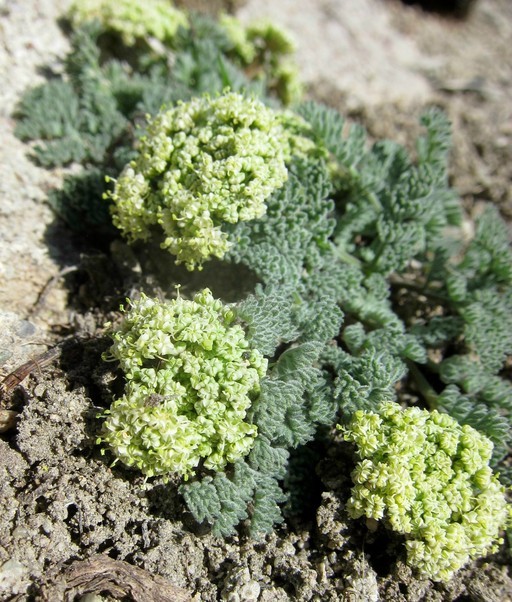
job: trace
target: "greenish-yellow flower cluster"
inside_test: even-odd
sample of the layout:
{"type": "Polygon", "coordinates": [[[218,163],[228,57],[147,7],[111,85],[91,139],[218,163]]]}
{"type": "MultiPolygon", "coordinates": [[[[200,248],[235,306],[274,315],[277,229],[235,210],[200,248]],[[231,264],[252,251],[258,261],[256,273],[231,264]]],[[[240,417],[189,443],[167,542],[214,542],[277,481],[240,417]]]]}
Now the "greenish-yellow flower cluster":
{"type": "Polygon", "coordinates": [[[119,361],[127,379],[126,394],[113,403],[104,422],[101,439],[124,464],[135,467],[148,476],[174,473],[188,477],[202,460],[205,467],[216,471],[245,455],[252,447],[257,431],[254,425],[244,421],[248,409],[260,389],[260,380],[266,373],[267,361],[258,351],[250,348],[242,328],[234,322],[235,316],[232,310],[214,297],[206,288],[191,300],[179,298],[165,303],[145,296],[138,301],[133,301],[120,326],[114,333],[110,357],[119,361]]]}
{"type": "Polygon", "coordinates": [[[136,159],[126,166],[108,196],[113,200],[113,222],[130,239],[148,239],[152,225],[160,225],[165,235],[163,246],[176,256],[176,262],[185,264],[188,269],[199,267],[210,256],[223,257],[229,246],[227,235],[221,228],[223,224],[256,219],[266,212],[265,200],[286,181],[288,174],[285,162],[290,156],[290,133],[283,127],[281,114],[268,108],[259,101],[235,93],[227,92],[217,97],[198,97],[161,112],[149,121],[146,136],[141,140],[136,159]]]}
{"type": "Polygon", "coordinates": [[[462,426],[446,414],[411,408],[404,410],[396,403],[388,402],[381,405],[377,413],[357,410],[348,428],[340,427],[346,440],[356,444],[360,461],[352,474],[354,485],[347,508],[354,519],[363,516],[378,520],[383,519],[390,528],[406,536],[407,561],[433,580],[445,580],[470,560],[496,550],[500,541],[500,530],[506,526],[509,515],[504,489],[489,466],[493,446],[490,440],[470,426],[462,426]]]}
{"type": "Polygon", "coordinates": [[[188,19],[185,13],[173,7],[170,0],[76,0],[71,7],[69,15],[74,25],[78,26],[88,21],[95,20],[99,21],[104,29],[119,34],[126,45],[133,45],[138,41],[145,40],[149,37],[155,38],[167,45],[172,45],[179,27],[188,27],[188,19]]]}
{"type": "Polygon", "coordinates": [[[272,22],[266,21],[256,21],[245,26],[235,17],[225,14],[220,16],[219,22],[233,45],[234,54],[244,66],[249,66],[256,77],[260,70],[262,75],[268,79],[267,84],[286,105],[299,101],[303,94],[303,87],[300,79],[298,66],[292,57],[296,49],[294,41],[288,32],[272,22]]]}

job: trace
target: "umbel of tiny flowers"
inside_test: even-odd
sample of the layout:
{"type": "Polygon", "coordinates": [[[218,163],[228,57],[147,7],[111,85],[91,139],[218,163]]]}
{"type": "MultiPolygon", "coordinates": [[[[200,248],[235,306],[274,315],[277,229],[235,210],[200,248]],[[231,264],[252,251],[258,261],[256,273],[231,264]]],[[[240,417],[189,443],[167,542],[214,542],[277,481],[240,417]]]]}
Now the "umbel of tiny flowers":
{"type": "Polygon", "coordinates": [[[144,41],[150,38],[154,38],[167,45],[172,46],[180,26],[188,28],[188,19],[185,13],[175,8],[169,0],[76,0],[71,6],[69,13],[71,20],[75,26],[79,26],[86,22],[94,20],[100,23],[103,30],[117,33],[121,38],[124,44],[131,46],[140,41],[144,41]]]}
{"type": "Polygon", "coordinates": [[[388,402],[382,404],[377,412],[357,411],[348,427],[341,427],[345,440],[357,444],[357,456],[361,459],[352,474],[354,485],[347,509],[354,519],[363,516],[377,520],[383,520],[387,526],[406,537],[407,562],[418,569],[424,575],[437,581],[449,580],[454,572],[471,560],[495,551],[501,542],[500,533],[510,519],[510,510],[505,497],[505,490],[489,466],[493,446],[490,440],[468,425],[462,426],[447,414],[415,408],[402,409],[398,403],[388,402]]]}
{"type": "Polygon", "coordinates": [[[205,95],[164,110],[149,121],[146,135],[141,139],[137,157],[125,167],[113,189],[105,195],[113,201],[112,211],[114,224],[131,240],[150,238],[153,225],[160,225],[166,238],[161,245],[175,255],[177,263],[184,263],[188,269],[200,268],[204,260],[212,256],[222,258],[229,246],[227,235],[222,229],[223,224],[254,219],[262,216],[266,210],[265,201],[273,191],[281,187],[288,177],[286,163],[299,136],[289,129],[290,117],[268,108],[257,100],[230,91],[213,98],[205,95]]]}
{"type": "Polygon", "coordinates": [[[300,79],[298,66],[291,58],[296,49],[295,44],[289,33],[274,23],[267,21],[259,21],[245,25],[237,18],[227,14],[222,14],[219,18],[219,23],[233,46],[234,54],[243,65],[251,67],[251,72],[255,71],[256,78],[258,73],[267,79],[266,83],[269,87],[277,92],[279,97],[286,106],[295,102],[299,102],[303,94],[303,88],[300,79]]]}
{"type": "Polygon", "coordinates": [[[114,402],[107,412],[99,442],[105,443],[120,461],[139,470],[147,476],[177,474],[187,478],[202,461],[205,468],[217,471],[248,453],[257,434],[256,426],[244,421],[248,409],[260,390],[260,381],[266,373],[267,361],[258,351],[250,348],[241,325],[235,324],[235,314],[230,307],[215,299],[207,288],[188,300],[181,298],[165,302],[143,296],[138,301],[131,301],[121,324],[112,335],[113,345],[105,359],[117,359],[127,378],[125,394],[114,402]]]}

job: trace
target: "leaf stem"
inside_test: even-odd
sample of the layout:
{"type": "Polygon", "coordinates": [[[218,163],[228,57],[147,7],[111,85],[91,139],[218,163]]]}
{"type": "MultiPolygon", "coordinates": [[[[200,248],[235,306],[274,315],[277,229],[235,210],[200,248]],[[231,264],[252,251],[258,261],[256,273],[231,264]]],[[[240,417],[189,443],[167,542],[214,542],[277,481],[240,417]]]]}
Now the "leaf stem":
{"type": "Polygon", "coordinates": [[[342,261],[351,265],[361,268],[363,264],[358,258],[352,255],[338,246],[336,246],[335,249],[336,256],[342,261]]]}
{"type": "Polygon", "coordinates": [[[419,392],[427,403],[430,410],[436,409],[438,406],[438,395],[425,376],[415,363],[411,360],[407,360],[407,364],[411,375],[419,392]]]}

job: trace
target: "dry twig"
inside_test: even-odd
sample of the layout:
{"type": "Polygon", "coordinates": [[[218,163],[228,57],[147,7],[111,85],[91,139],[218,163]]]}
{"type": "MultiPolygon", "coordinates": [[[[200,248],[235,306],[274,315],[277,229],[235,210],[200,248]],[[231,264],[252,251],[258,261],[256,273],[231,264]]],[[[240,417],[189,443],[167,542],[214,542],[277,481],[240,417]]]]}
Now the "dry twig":
{"type": "Polygon", "coordinates": [[[35,599],[39,602],[72,602],[78,595],[82,596],[89,593],[108,593],[118,599],[123,599],[127,597],[135,602],[191,602],[192,598],[184,589],[172,585],[164,578],[132,565],[124,561],[115,560],[105,555],[96,555],[86,560],[76,561],[56,575],[52,583],[43,587],[40,593],[35,599]]]}

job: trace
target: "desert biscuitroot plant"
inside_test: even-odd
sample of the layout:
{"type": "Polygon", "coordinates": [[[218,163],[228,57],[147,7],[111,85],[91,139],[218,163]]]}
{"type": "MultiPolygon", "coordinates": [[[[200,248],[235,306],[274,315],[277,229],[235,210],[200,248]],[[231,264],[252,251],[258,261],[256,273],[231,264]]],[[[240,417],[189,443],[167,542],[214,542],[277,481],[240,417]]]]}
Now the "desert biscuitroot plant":
{"type": "MultiPolygon", "coordinates": [[[[326,445],[339,423],[353,431],[359,417],[379,416],[385,402],[413,403],[444,413],[395,413],[396,419],[419,416],[418,432],[424,434],[439,467],[415,447],[431,481],[452,490],[465,473],[456,454],[451,456],[449,478],[441,444],[424,430],[441,421],[446,432],[472,441],[483,450],[467,492],[477,499],[487,488],[495,493],[486,539],[479,545],[455,517],[464,511],[457,498],[437,534],[449,558],[432,563],[435,546],[415,528],[407,533],[409,562],[431,577],[443,579],[468,560],[491,550],[503,524],[503,491],[488,465],[504,484],[510,482],[510,462],[512,390],[507,370],[512,350],[512,258],[506,225],[492,206],[477,216],[474,236],[463,237],[461,204],[448,184],[449,123],[441,111],[429,110],[420,119],[425,131],[412,154],[389,139],[369,145],[363,127],[347,124],[337,112],[310,101],[285,111],[271,94],[280,90],[278,65],[284,65],[291,47],[286,37],[270,26],[245,27],[225,16],[218,22],[192,15],[177,21],[170,10],[159,28],[139,17],[136,0],[130,10],[126,1],[110,12],[105,1],[86,5],[101,7],[91,21],[73,12],[74,35],[64,74],[26,94],[19,108],[18,135],[39,143],[31,149],[37,161],[48,166],[82,163],[84,171],[68,180],[53,202],[70,222],[96,232],[115,224],[129,239],[158,240],[189,268],[212,269],[210,258],[247,267],[259,282],[253,292],[227,307],[204,289],[193,298],[163,302],[145,297],[132,301],[114,338],[110,357],[118,360],[126,374],[126,390],[107,413],[101,438],[119,460],[149,476],[175,474],[188,478],[180,490],[192,514],[219,535],[231,535],[243,520],[253,534],[272,531],[290,494],[284,483],[301,483],[300,475],[289,476],[291,456],[297,457],[311,443],[326,445]]],[[[314,474],[315,465],[297,462],[305,473],[314,474]]],[[[429,517],[424,505],[418,504],[418,516],[429,517]]],[[[155,0],[150,10],[164,6],[155,0]]]]}
{"type": "MultiPolygon", "coordinates": [[[[287,167],[287,180],[266,199],[266,213],[259,218],[238,222],[225,229],[230,244],[225,260],[243,263],[256,273],[262,284],[256,292],[234,309],[254,347],[274,361],[247,416],[258,432],[253,449],[226,471],[193,480],[181,488],[187,504],[198,520],[211,523],[216,534],[230,534],[239,521],[249,517],[252,532],[267,530],[280,519],[279,504],[286,498],[281,485],[291,450],[312,441],[320,425],[332,425],[338,410],[347,422],[358,409],[376,409],[384,401],[395,398],[397,383],[409,383],[425,403],[449,409],[447,400],[454,391],[453,384],[439,391],[424,386],[427,373],[443,367],[429,359],[429,351],[437,350],[448,362],[456,350],[472,352],[472,360],[495,385],[492,409],[483,396],[465,396],[463,406],[452,405],[452,412],[465,410],[460,423],[475,426],[502,444],[493,457],[494,465],[503,459],[503,444],[509,432],[507,409],[506,382],[494,373],[509,352],[505,337],[492,365],[476,354],[469,326],[473,313],[454,303],[441,306],[447,317],[443,321],[438,302],[446,279],[428,281],[428,275],[466,270],[471,278],[478,272],[481,290],[488,286],[505,305],[509,300],[507,275],[490,277],[501,269],[509,253],[499,221],[485,214],[472,244],[460,248],[457,261],[445,252],[451,243],[444,233],[445,226],[456,224],[461,212],[447,184],[446,167],[448,124],[439,112],[429,112],[423,119],[428,134],[418,141],[418,162],[413,162],[401,146],[386,142],[367,148],[361,128],[353,128],[344,136],[344,123],[337,113],[309,103],[299,110],[309,125],[307,141],[314,140],[318,152],[291,152],[287,167]],[[422,294],[428,301],[416,302],[413,316],[403,307],[406,293],[413,299],[422,294]],[[341,306],[347,323],[336,346],[327,344],[340,333],[341,306]],[[407,285],[414,276],[424,286],[407,285]],[[388,235],[395,223],[395,236],[388,235]]],[[[487,309],[490,323],[501,318],[495,302],[487,309]]],[[[495,337],[495,330],[488,329],[487,336],[495,337]]]]}
{"type": "Polygon", "coordinates": [[[393,530],[406,536],[407,562],[426,576],[438,581],[448,579],[471,559],[480,557],[496,550],[501,542],[500,533],[510,518],[504,488],[489,466],[493,446],[490,440],[468,425],[461,426],[456,420],[435,410],[431,412],[417,408],[402,409],[398,403],[386,402],[380,405],[377,412],[357,411],[347,427],[341,427],[346,440],[356,445],[359,462],[352,474],[354,484],[347,508],[353,518],[364,516],[370,519],[381,520],[393,530]]]}

